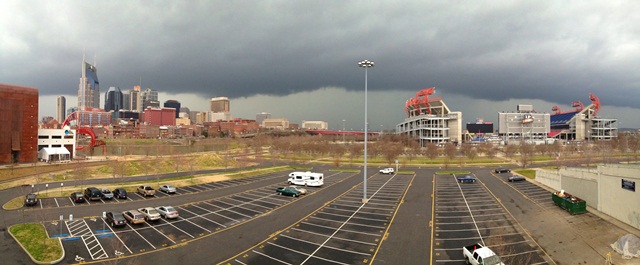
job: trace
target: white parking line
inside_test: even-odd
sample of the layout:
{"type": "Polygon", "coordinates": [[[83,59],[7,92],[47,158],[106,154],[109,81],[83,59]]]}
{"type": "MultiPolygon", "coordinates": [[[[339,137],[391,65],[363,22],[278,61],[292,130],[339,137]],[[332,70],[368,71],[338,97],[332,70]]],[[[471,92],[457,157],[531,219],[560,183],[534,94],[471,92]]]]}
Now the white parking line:
{"type": "Polygon", "coordinates": [[[150,227],[163,236],[169,240],[174,244],[176,244],[176,242],[167,236],[162,232],[157,229],[152,225],[148,223],[147,223],[150,227]]]}
{"type": "MultiPolygon", "coordinates": [[[[184,211],[188,212],[196,216],[197,217],[202,218],[217,225],[219,225],[223,227],[227,227],[226,226],[210,219],[198,214],[197,214],[182,207],[177,207],[184,211]]],[[[235,220],[231,219],[234,221],[237,221],[235,220]]],[[[207,231],[209,231],[208,229],[207,231]]]]}
{"type": "Polygon", "coordinates": [[[60,207],[58,203],[56,198],[54,198],[55,203],[56,201],[56,206],[59,207],[60,207]]]}
{"type": "Polygon", "coordinates": [[[127,226],[134,232],[140,236],[140,238],[141,238],[146,242],[152,247],[155,249],[157,248],[152,244],[144,237],[135,229],[129,224],[127,222],[127,226]]]}
{"type": "MultiPolygon", "coordinates": [[[[363,203],[360,208],[355,211],[341,226],[336,229],[334,233],[330,236],[312,253],[300,264],[304,264],[312,257],[323,247],[340,231],[341,231],[344,226],[357,214],[360,209],[361,208],[365,206],[365,203],[363,203]]],[[[395,175],[394,175],[385,182],[376,192],[371,195],[369,199],[374,198],[379,191],[384,188],[386,184],[387,184],[397,176],[395,175]]]]}
{"type": "MultiPolygon", "coordinates": [[[[210,233],[211,233],[211,231],[193,222],[189,220],[179,216],[178,218],[182,220],[186,221],[204,230],[210,233]]],[[[181,209],[185,210],[182,208],[181,208],[181,209]]]]}
{"type": "MultiPolygon", "coordinates": [[[[353,242],[361,244],[369,245],[373,246],[377,246],[377,244],[376,243],[372,243],[366,242],[350,239],[338,237],[337,236],[332,238],[335,239],[349,242],[353,242]]],[[[291,230],[298,231],[304,233],[306,233],[324,237],[328,237],[328,235],[318,233],[310,231],[300,229],[296,228],[291,228],[291,230]]],[[[282,236],[286,236],[283,234],[279,235],[282,236]]]]}
{"type": "Polygon", "coordinates": [[[112,228],[109,224],[108,225],[104,219],[105,218],[101,218],[104,223],[106,224],[109,229],[114,235],[122,244],[127,250],[130,254],[134,254],[133,253],[122,240],[112,228]]]}
{"type": "Polygon", "coordinates": [[[194,236],[179,228],[166,220],[162,219],[162,221],[163,221],[176,229],[186,234],[192,238],[196,238],[194,236]]]}

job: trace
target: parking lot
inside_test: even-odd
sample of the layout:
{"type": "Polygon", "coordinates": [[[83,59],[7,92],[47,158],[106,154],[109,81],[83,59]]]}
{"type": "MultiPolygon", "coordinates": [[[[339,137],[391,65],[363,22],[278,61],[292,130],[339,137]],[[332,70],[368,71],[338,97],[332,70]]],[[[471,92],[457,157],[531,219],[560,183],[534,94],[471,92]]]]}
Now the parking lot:
{"type": "MultiPolygon", "coordinates": [[[[162,219],[155,221],[151,221],[136,225],[127,223],[125,227],[110,227],[102,217],[77,219],[70,217],[64,216],[62,220],[45,222],[45,226],[50,236],[56,238],[61,238],[66,252],[65,263],[106,259],[152,251],[179,245],[190,240],[210,235],[236,225],[250,220],[301,198],[289,197],[276,194],[275,189],[282,184],[274,184],[248,191],[241,193],[193,203],[174,206],[180,216],[175,219],[162,219]]],[[[242,184],[263,179],[277,178],[285,180],[279,173],[277,177],[271,175],[263,176],[242,181],[229,180],[211,185],[199,185],[180,188],[175,195],[169,195],[158,192],[156,196],[174,196],[186,193],[204,192],[208,189],[213,189],[242,184]]],[[[325,185],[321,187],[307,187],[308,192],[307,196],[311,196],[320,189],[328,188],[340,181],[353,175],[353,173],[340,173],[332,172],[325,175],[325,185]]],[[[131,200],[144,200],[149,199],[152,204],[151,197],[145,197],[130,194],[131,200]]],[[[93,201],[93,204],[111,203],[107,201],[93,201]]],[[[117,201],[113,202],[127,203],[127,201],[117,201]]]]}
{"type": "Polygon", "coordinates": [[[413,177],[412,175],[375,175],[369,179],[367,189],[369,203],[362,204],[363,192],[362,184],[355,187],[280,233],[270,238],[248,251],[240,254],[228,261],[232,264],[351,264],[368,263],[377,249],[387,229],[404,193],[413,177]]]}
{"type": "MultiPolygon", "coordinates": [[[[190,194],[234,186],[243,185],[249,183],[271,179],[282,178],[281,174],[267,174],[250,178],[243,178],[232,180],[185,186],[176,188],[176,194],[169,194],[159,191],[156,192],[154,196],[143,196],[135,192],[128,192],[127,199],[119,199],[115,198],[111,199],[103,199],[76,204],[68,197],[41,198],[39,205],[40,209],[49,208],[54,208],[99,204],[121,203],[123,202],[132,201],[147,200],[155,198],[160,198],[179,195],[190,194]]],[[[64,194],[70,194],[71,190],[64,194]]]]}
{"type": "MultiPolygon", "coordinates": [[[[543,253],[539,250],[519,225],[482,183],[479,177],[476,182],[468,182],[462,183],[458,182],[455,175],[438,175],[435,179],[433,250],[432,256],[435,264],[460,264],[465,262],[462,256],[462,246],[480,243],[491,248],[495,252],[499,254],[505,264],[548,264],[546,260],[542,257],[543,253]]],[[[527,182],[513,182],[512,185],[527,185],[527,182]]]]}

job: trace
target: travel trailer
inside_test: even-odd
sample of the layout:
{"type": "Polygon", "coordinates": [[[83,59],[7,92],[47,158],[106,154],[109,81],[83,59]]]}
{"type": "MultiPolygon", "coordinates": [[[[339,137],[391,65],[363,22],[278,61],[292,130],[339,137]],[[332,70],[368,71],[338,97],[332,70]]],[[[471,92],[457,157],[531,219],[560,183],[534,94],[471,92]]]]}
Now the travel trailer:
{"type": "Polygon", "coordinates": [[[290,173],[287,183],[296,185],[311,186],[318,187],[324,185],[324,175],[321,173],[310,172],[308,171],[306,172],[294,172],[290,173]]]}

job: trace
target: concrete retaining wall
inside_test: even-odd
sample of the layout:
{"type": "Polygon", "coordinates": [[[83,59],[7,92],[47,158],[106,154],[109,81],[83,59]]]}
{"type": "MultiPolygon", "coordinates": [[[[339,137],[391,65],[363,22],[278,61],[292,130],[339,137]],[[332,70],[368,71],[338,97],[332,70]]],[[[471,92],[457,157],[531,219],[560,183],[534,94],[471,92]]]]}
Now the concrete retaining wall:
{"type": "Polygon", "coordinates": [[[564,190],[569,193],[581,198],[586,201],[588,205],[618,220],[636,228],[640,229],[640,187],[635,191],[622,188],[622,180],[640,184],[640,166],[636,165],[605,165],[600,166],[596,169],[574,168],[565,168],[558,170],[538,170],[536,174],[536,180],[541,183],[555,190],[564,190]]]}

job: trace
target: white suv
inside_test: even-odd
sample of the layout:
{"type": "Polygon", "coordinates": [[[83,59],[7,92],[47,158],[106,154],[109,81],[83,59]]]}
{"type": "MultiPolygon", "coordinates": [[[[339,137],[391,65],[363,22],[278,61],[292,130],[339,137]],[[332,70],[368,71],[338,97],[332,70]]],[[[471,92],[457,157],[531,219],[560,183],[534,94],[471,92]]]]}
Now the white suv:
{"type": "Polygon", "coordinates": [[[381,169],[379,172],[382,174],[393,174],[394,172],[394,168],[384,168],[385,169],[381,169]]]}

